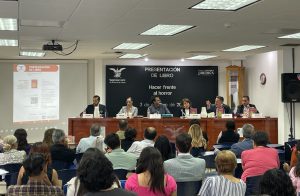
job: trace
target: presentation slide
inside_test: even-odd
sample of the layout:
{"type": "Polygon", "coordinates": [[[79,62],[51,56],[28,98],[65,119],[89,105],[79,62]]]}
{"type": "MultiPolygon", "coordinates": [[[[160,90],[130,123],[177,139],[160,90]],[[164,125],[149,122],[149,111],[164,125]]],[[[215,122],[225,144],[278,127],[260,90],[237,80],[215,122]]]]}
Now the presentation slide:
{"type": "Polygon", "coordinates": [[[13,123],[23,122],[44,121],[55,120],[59,120],[59,65],[31,64],[14,64],[13,67],[13,123]]]}

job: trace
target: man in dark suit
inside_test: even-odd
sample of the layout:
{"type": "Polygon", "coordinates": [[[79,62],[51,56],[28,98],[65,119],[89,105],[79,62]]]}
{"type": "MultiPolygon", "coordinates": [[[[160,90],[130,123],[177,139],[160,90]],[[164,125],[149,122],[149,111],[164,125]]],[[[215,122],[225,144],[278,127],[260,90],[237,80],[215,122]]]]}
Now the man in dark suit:
{"type": "Polygon", "coordinates": [[[100,96],[96,95],[94,96],[93,97],[93,104],[88,105],[86,109],[85,110],[86,114],[94,114],[94,112],[95,108],[99,108],[99,112],[100,116],[105,117],[107,117],[107,111],[105,105],[100,104],[100,96]]]}
{"type": "Polygon", "coordinates": [[[229,106],[223,103],[224,102],[224,98],[221,96],[216,96],[215,100],[215,104],[211,104],[210,101],[208,101],[206,102],[207,108],[207,112],[209,113],[214,111],[217,116],[218,112],[216,111],[220,111],[223,110],[223,113],[226,114],[230,114],[232,112],[229,106]]]}
{"type": "Polygon", "coordinates": [[[239,105],[237,108],[237,110],[236,115],[238,116],[242,116],[242,115],[247,113],[249,117],[250,110],[255,113],[259,113],[259,111],[257,110],[255,105],[253,104],[249,104],[250,100],[249,96],[243,96],[242,99],[242,105],[239,105]]]}

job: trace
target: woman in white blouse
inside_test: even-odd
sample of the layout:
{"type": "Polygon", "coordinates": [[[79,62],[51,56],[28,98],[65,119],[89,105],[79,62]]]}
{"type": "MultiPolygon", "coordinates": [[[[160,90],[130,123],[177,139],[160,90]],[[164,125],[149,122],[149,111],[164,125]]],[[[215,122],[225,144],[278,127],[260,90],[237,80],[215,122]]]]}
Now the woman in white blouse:
{"type": "Polygon", "coordinates": [[[118,114],[126,114],[128,118],[129,117],[136,117],[138,114],[138,108],[133,106],[133,101],[131,97],[128,97],[126,100],[126,106],[123,106],[120,110],[118,114]]]}
{"type": "Polygon", "coordinates": [[[10,164],[15,163],[21,163],[24,161],[26,154],[26,152],[22,150],[23,151],[18,151],[17,148],[18,146],[16,137],[12,135],[9,135],[3,138],[4,147],[3,145],[3,148],[4,152],[2,153],[0,153],[0,165],[10,164]]]}

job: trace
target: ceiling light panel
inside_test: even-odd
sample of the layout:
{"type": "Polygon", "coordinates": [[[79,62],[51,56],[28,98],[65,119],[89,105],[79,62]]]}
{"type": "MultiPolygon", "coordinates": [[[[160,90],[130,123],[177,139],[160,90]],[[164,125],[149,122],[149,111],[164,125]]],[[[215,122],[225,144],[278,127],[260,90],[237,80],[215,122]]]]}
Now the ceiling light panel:
{"type": "Polygon", "coordinates": [[[45,52],[41,52],[31,51],[21,51],[20,54],[20,56],[24,56],[35,57],[44,57],[45,56],[45,52]]]}
{"type": "Polygon", "coordinates": [[[142,54],[144,55],[138,54],[126,54],[119,57],[120,58],[131,58],[135,59],[144,57],[148,54],[142,54]]]}
{"type": "Polygon", "coordinates": [[[187,58],[189,60],[203,60],[213,58],[218,56],[210,55],[198,55],[196,56],[195,56],[187,58]]]}
{"type": "Polygon", "coordinates": [[[9,18],[0,18],[0,30],[15,31],[19,30],[18,29],[17,19],[9,18]]]}
{"type": "Polygon", "coordinates": [[[203,1],[202,1],[196,5],[190,8],[192,8],[192,9],[211,10],[220,10],[231,11],[235,11],[242,8],[250,5],[261,0],[205,0],[203,1]]]}
{"type": "Polygon", "coordinates": [[[132,50],[137,50],[145,47],[151,45],[147,43],[123,43],[113,48],[113,49],[117,49],[132,50]]]}
{"type": "Polygon", "coordinates": [[[140,34],[143,35],[156,35],[171,36],[182,32],[192,28],[196,26],[186,25],[167,25],[159,24],[148,30],[140,34]]]}
{"type": "Polygon", "coordinates": [[[255,45],[241,45],[243,46],[239,46],[237,47],[224,50],[222,51],[231,52],[242,52],[252,50],[266,47],[267,46],[255,45]]]}
{"type": "Polygon", "coordinates": [[[281,38],[292,39],[300,39],[300,33],[294,33],[296,34],[292,34],[279,37],[277,38],[281,38]]]}
{"type": "Polygon", "coordinates": [[[0,46],[18,46],[18,40],[3,39],[0,39],[0,46]]]}

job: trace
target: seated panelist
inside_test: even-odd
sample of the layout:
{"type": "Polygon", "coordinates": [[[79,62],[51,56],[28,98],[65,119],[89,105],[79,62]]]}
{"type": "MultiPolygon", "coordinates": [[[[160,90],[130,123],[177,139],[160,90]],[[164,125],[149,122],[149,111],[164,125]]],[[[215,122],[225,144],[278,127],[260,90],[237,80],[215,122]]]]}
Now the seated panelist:
{"type": "Polygon", "coordinates": [[[129,117],[136,117],[138,114],[138,108],[133,106],[133,101],[131,97],[128,97],[126,100],[126,106],[122,106],[122,107],[119,112],[118,114],[125,114],[129,117]]]}
{"type": "Polygon", "coordinates": [[[187,98],[183,98],[180,104],[180,107],[181,105],[179,112],[178,111],[178,116],[187,116],[191,114],[197,114],[197,108],[192,108],[191,105],[191,101],[187,98]]]}
{"type": "MultiPolygon", "coordinates": [[[[85,112],[87,114],[93,114],[94,116],[94,117],[98,115],[103,117],[107,117],[107,113],[106,106],[101,104],[100,103],[100,96],[96,95],[94,96],[93,97],[93,104],[88,105],[84,111],[83,113],[85,112]],[[98,112],[99,110],[99,114],[98,112]]],[[[82,112],[81,115],[82,117],[82,112]]]]}
{"type": "Polygon", "coordinates": [[[250,100],[249,96],[243,96],[242,99],[242,104],[237,107],[237,111],[236,114],[237,116],[250,117],[251,115],[251,113],[259,113],[259,111],[257,110],[255,105],[254,104],[250,104],[250,100]]]}
{"type": "Polygon", "coordinates": [[[206,101],[207,108],[207,112],[209,113],[212,112],[216,113],[214,114],[219,117],[222,114],[230,114],[231,112],[231,110],[229,106],[223,103],[224,102],[224,98],[221,96],[216,96],[215,100],[215,104],[211,104],[209,100],[206,101]]]}
{"type": "Polygon", "coordinates": [[[154,96],[151,98],[151,102],[152,104],[148,107],[147,112],[148,117],[149,115],[150,114],[170,114],[170,112],[166,105],[165,104],[161,104],[161,100],[160,100],[159,96],[154,96]]]}

